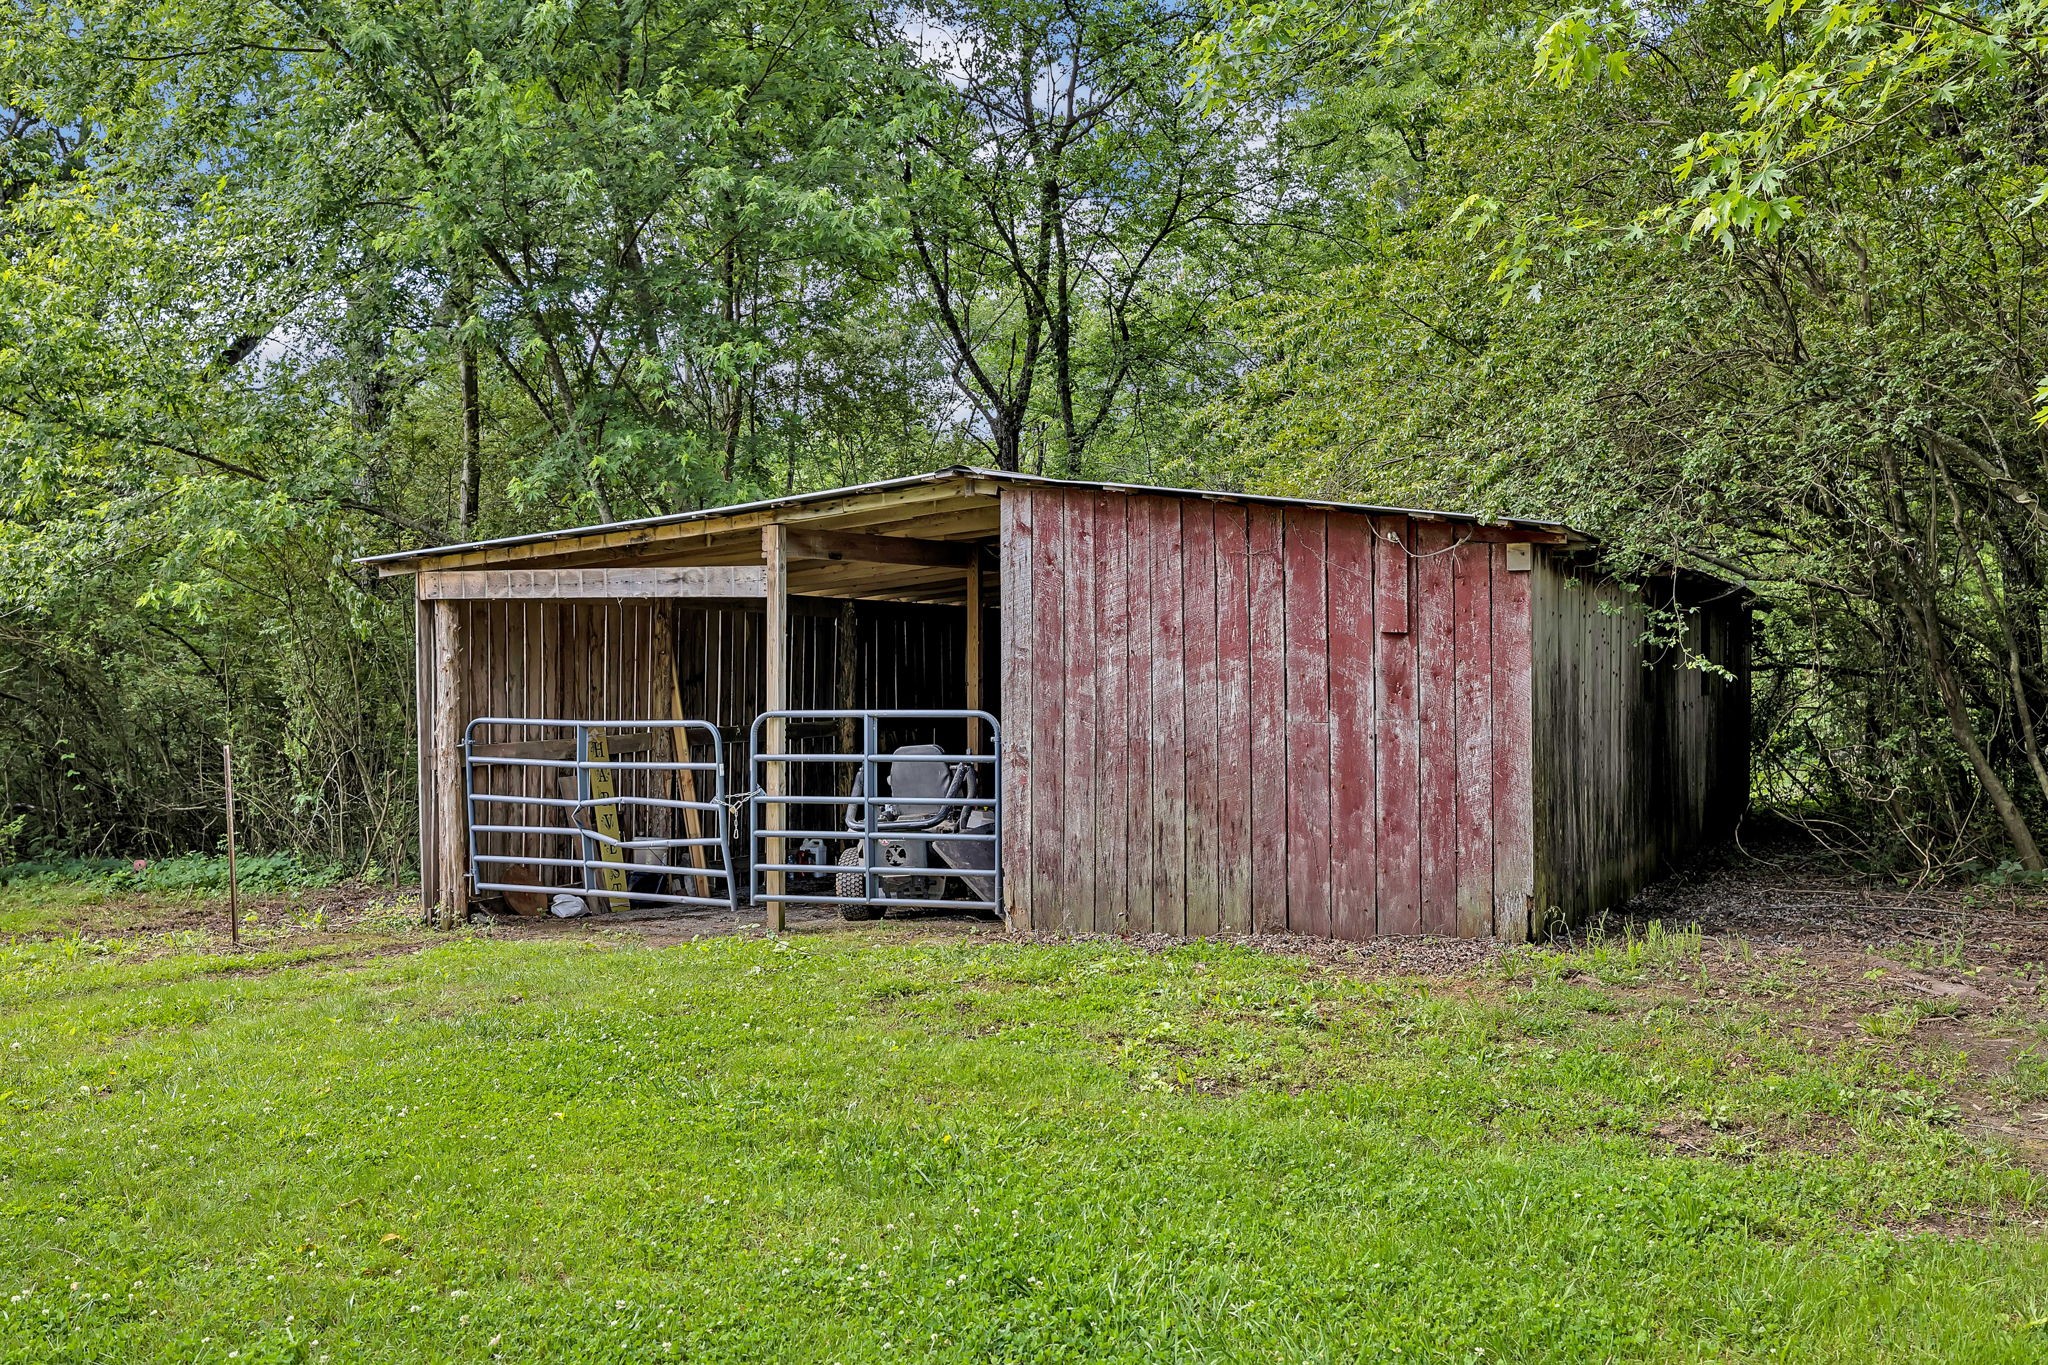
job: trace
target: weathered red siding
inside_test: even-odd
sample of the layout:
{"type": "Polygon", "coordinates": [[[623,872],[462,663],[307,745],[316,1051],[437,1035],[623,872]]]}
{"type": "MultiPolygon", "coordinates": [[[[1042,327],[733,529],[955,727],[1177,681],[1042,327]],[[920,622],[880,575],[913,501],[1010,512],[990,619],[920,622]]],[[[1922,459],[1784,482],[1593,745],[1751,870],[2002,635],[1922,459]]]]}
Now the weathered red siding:
{"type": "Polygon", "coordinates": [[[1533,888],[1529,574],[1507,568],[1504,544],[1471,540],[1467,529],[1405,517],[1066,488],[1006,488],[1002,495],[1007,894],[1014,923],[1043,931],[1192,933],[1282,931],[1356,939],[1387,933],[1523,933],[1533,888]]]}

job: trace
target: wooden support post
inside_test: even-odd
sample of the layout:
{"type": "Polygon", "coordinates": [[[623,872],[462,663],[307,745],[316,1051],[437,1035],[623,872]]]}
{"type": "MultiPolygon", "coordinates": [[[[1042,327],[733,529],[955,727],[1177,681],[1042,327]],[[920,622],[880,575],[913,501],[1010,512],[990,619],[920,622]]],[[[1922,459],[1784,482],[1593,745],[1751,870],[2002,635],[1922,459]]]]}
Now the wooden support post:
{"type": "MultiPolygon", "coordinates": [[[[983,709],[984,695],[983,654],[983,567],[978,553],[969,563],[966,572],[965,605],[965,708],[971,710],[983,709]]],[[[982,745],[981,723],[971,718],[967,723],[966,741],[968,754],[980,754],[982,745]]]]}
{"type": "Polygon", "coordinates": [[[239,897],[237,867],[236,828],[231,744],[225,742],[222,746],[226,837],[230,910],[231,943],[239,946],[239,897]]]}
{"type": "Polygon", "coordinates": [[[437,903],[434,922],[443,929],[458,927],[466,918],[468,897],[467,816],[464,788],[463,726],[465,722],[463,698],[462,604],[437,600],[432,609],[435,639],[434,720],[435,756],[434,771],[437,903]]]}
{"type": "MultiPolygon", "coordinates": [[[[762,528],[763,560],[766,572],[765,645],[765,709],[769,712],[785,709],[789,706],[788,669],[788,564],[786,527],[776,522],[762,528]]],[[[763,818],[771,829],[785,827],[786,808],[772,799],[787,793],[787,764],[766,764],[762,776],[765,794],[770,798],[763,808],[763,818]]],[[[770,934],[781,934],[786,924],[785,901],[771,900],[763,905],[763,926],[770,934]]],[[[785,722],[772,718],[765,727],[764,740],[772,754],[785,752],[785,722]]],[[[762,847],[766,862],[788,862],[782,838],[769,838],[762,847]]],[[[773,897],[785,893],[787,874],[772,870],[763,877],[764,890],[773,897]]]]}
{"type": "Polygon", "coordinates": [[[415,645],[417,750],[416,755],[417,799],[419,833],[418,864],[421,881],[421,909],[424,922],[430,925],[436,920],[439,895],[438,790],[435,774],[439,746],[434,732],[437,716],[435,699],[436,657],[434,605],[420,599],[415,608],[416,628],[415,645]]]}

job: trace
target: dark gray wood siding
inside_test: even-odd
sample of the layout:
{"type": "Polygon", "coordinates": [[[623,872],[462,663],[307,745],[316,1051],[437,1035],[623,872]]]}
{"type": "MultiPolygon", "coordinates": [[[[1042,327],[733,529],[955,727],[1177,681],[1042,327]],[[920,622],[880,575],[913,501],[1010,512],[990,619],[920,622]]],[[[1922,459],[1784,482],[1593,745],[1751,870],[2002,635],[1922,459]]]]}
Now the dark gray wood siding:
{"type": "Polygon", "coordinates": [[[1749,615],[1743,599],[1726,586],[1689,578],[1633,584],[1595,576],[1560,556],[1540,555],[1532,577],[1534,796],[1537,928],[1544,920],[1570,922],[1619,906],[1640,888],[1696,850],[1730,835],[1746,809],[1749,781],[1749,615]],[[1655,607],[1673,608],[1682,627],[1682,645],[1652,615],[1655,607]]]}

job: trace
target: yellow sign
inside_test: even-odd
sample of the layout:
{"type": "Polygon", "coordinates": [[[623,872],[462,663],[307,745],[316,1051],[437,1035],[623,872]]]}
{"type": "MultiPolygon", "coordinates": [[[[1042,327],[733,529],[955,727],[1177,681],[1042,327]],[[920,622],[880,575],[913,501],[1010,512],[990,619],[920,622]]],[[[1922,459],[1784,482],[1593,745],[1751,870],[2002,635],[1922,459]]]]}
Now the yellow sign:
{"type": "MultiPolygon", "coordinates": [[[[607,766],[587,769],[590,800],[596,804],[590,808],[592,825],[598,833],[612,840],[622,838],[613,772],[607,766]]],[[[607,865],[599,870],[599,890],[623,897],[628,889],[625,850],[612,843],[596,842],[600,859],[607,865]]],[[[601,764],[609,763],[608,741],[602,730],[590,730],[586,739],[586,761],[601,764]]],[[[620,903],[614,902],[610,909],[624,908],[620,903]]]]}

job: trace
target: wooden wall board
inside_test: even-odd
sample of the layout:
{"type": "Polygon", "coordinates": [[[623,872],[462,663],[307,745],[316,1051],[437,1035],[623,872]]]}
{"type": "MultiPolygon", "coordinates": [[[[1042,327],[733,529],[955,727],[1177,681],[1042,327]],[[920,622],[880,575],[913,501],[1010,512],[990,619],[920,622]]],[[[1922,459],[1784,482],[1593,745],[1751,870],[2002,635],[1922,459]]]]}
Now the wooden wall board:
{"type": "Polygon", "coordinates": [[[1416,637],[1409,627],[1412,528],[1406,519],[1392,518],[1374,521],[1376,602],[1381,613],[1398,612],[1396,619],[1379,621],[1374,670],[1376,712],[1377,926],[1380,934],[1413,934],[1421,932],[1420,773],[1416,637]]]}
{"type": "Polygon", "coordinates": [[[1032,739],[1034,789],[1032,799],[1028,864],[1033,882],[1034,926],[1049,929],[1061,926],[1070,910],[1063,900],[1064,824],[1067,801],[1063,787],[1064,759],[1061,728],[1065,686],[1065,646],[1061,608],[1066,569],[1067,500],[1033,491],[1031,498],[1040,531],[1033,544],[1035,590],[1047,611],[1036,623],[1029,656],[1037,705],[1028,718],[1032,739]]]}
{"type": "Polygon", "coordinates": [[[1491,933],[1493,908],[1493,710],[1491,593],[1493,566],[1501,557],[1489,545],[1465,543],[1452,552],[1456,764],[1454,814],[1457,878],[1456,933],[1462,937],[1483,937],[1491,933]]]}
{"type": "Polygon", "coordinates": [[[1000,679],[1008,705],[1001,779],[1004,784],[1004,911],[1015,929],[1036,929],[1029,858],[1032,845],[1032,720],[1040,709],[1034,678],[1038,581],[1036,524],[1028,491],[1013,489],[1001,495],[1001,577],[1004,581],[1004,612],[999,629],[1004,660],[1000,679]]]}
{"type": "Polygon", "coordinates": [[[1338,834],[1331,826],[1330,676],[1327,553],[1328,513],[1290,508],[1283,515],[1284,599],[1286,677],[1284,695],[1287,782],[1286,821],[1288,832],[1286,921],[1289,932],[1325,937],[1332,932],[1330,895],[1331,847],[1338,834]]]}
{"type": "Polygon", "coordinates": [[[1221,931],[1222,917],[1219,901],[1219,791],[1220,711],[1218,691],[1217,524],[1214,504],[1189,499],[1182,508],[1183,695],[1185,724],[1186,876],[1185,932],[1191,936],[1211,936],[1221,931]]]}
{"type": "Polygon", "coordinates": [[[1493,934],[1518,942],[1530,936],[1535,874],[1532,769],[1533,730],[1531,702],[1532,630],[1529,572],[1503,567],[1492,579],[1492,664],[1494,761],[1492,774],[1494,898],[1493,934]]]}
{"type": "Polygon", "coordinates": [[[1218,928],[1223,933],[1250,933],[1252,928],[1252,881],[1251,626],[1249,616],[1250,566],[1245,509],[1241,505],[1219,504],[1214,508],[1217,673],[1216,696],[1217,786],[1215,803],[1216,825],[1218,928]]]}
{"type": "Polygon", "coordinates": [[[1130,751],[1130,720],[1126,706],[1130,668],[1130,596],[1124,582],[1124,499],[1098,492],[1089,511],[1094,523],[1094,596],[1092,620],[1096,680],[1094,742],[1090,756],[1095,771],[1090,790],[1090,821],[1094,821],[1094,897],[1088,921],[1097,933],[1122,933],[1128,922],[1128,860],[1123,830],[1129,812],[1123,783],[1130,751]]]}
{"type": "Polygon", "coordinates": [[[1289,767],[1286,709],[1287,652],[1286,565],[1281,511],[1268,505],[1247,507],[1249,690],[1249,839],[1254,933],[1284,933],[1288,927],[1289,767]]]}
{"type": "Polygon", "coordinates": [[[1154,893],[1152,921],[1155,931],[1177,935],[1185,932],[1187,909],[1186,850],[1187,846],[1186,733],[1183,638],[1185,630],[1182,571],[1182,502],[1171,498],[1143,498],[1147,537],[1154,550],[1150,564],[1153,632],[1150,643],[1150,685],[1153,729],[1150,768],[1154,893]]]}
{"type": "Polygon", "coordinates": [[[1346,939],[1370,938],[1378,932],[1376,747],[1377,721],[1374,671],[1378,637],[1375,613],[1375,540],[1369,520],[1361,517],[1332,516],[1328,529],[1332,772],[1332,933],[1346,939]]]}
{"type": "MultiPolygon", "coordinates": [[[[966,671],[964,702],[968,710],[984,710],[986,699],[987,653],[986,634],[987,616],[984,597],[984,565],[977,553],[965,571],[963,664],[966,671]]],[[[977,755],[984,752],[986,740],[983,723],[974,720],[968,727],[968,753],[977,755]]],[[[976,771],[976,795],[987,795],[986,773],[976,771]]],[[[839,676],[835,652],[834,679],[839,676]]],[[[847,672],[850,683],[853,675],[850,668],[847,672]]],[[[844,609],[850,614],[852,609],[849,603],[844,609]]]]}
{"type": "Polygon", "coordinates": [[[1417,654],[1418,778],[1418,830],[1420,918],[1424,933],[1453,934],[1457,929],[1457,852],[1456,797],[1458,772],[1455,615],[1453,597],[1453,530],[1442,523],[1418,523],[1415,528],[1411,633],[1417,654]]]}
{"type": "Polygon", "coordinates": [[[429,603],[417,602],[415,610],[415,704],[418,819],[420,838],[419,866],[423,917],[431,924],[439,897],[439,848],[436,758],[438,754],[434,610],[429,603]]]}
{"type": "Polygon", "coordinates": [[[1131,746],[1130,681],[1131,596],[1128,590],[1128,498],[1105,493],[1094,496],[1094,648],[1096,683],[1091,809],[1096,825],[1092,922],[1097,932],[1122,933],[1129,927],[1129,882],[1127,826],[1129,801],[1125,784],[1131,746]]]}
{"type": "Polygon", "coordinates": [[[1152,568],[1160,550],[1150,530],[1149,510],[1141,498],[1125,498],[1125,590],[1130,600],[1128,631],[1120,651],[1126,678],[1127,731],[1121,766],[1103,771],[1100,779],[1122,793],[1124,800],[1124,851],[1128,864],[1126,921],[1132,932],[1150,932],[1156,923],[1157,885],[1155,874],[1152,783],[1155,718],[1152,690],[1152,666],[1155,620],[1152,568]]]}
{"type": "Polygon", "coordinates": [[[417,600],[453,600],[582,599],[602,601],[649,597],[702,597],[725,598],[761,597],[765,591],[764,571],[760,566],[652,567],[621,568],[536,568],[427,570],[417,575],[417,600]]]}
{"type": "Polygon", "coordinates": [[[1064,698],[1058,712],[1062,794],[1066,815],[1061,830],[1060,925],[1068,931],[1096,930],[1099,890],[1095,882],[1095,849],[1101,816],[1095,773],[1097,738],[1098,643],[1093,634],[1096,557],[1096,512],[1093,498],[1063,498],[1065,569],[1061,585],[1059,620],[1064,698]]]}

